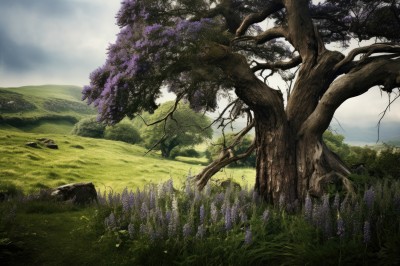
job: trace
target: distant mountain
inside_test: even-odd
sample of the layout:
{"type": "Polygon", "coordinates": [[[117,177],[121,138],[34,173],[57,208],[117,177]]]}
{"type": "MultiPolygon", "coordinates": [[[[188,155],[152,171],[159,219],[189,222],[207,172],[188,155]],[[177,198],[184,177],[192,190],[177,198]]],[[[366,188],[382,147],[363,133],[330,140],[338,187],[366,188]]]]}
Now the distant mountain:
{"type": "Polygon", "coordinates": [[[380,126],[378,135],[378,126],[360,127],[348,125],[342,125],[342,128],[336,127],[338,126],[332,128],[336,133],[341,134],[345,136],[345,142],[354,145],[371,145],[384,142],[389,144],[392,143],[400,142],[400,123],[392,123],[386,122],[380,126]]]}
{"type": "Polygon", "coordinates": [[[52,132],[57,131],[62,131],[59,133],[66,133],[70,131],[75,123],[85,116],[96,114],[96,110],[81,100],[82,96],[81,92],[82,88],[76,86],[62,85],[45,85],[41,86],[30,86],[6,88],[0,88],[0,127],[7,128],[14,128],[20,130],[38,132],[48,131],[52,132]],[[59,127],[53,127],[50,125],[59,125],[59,127]]]}

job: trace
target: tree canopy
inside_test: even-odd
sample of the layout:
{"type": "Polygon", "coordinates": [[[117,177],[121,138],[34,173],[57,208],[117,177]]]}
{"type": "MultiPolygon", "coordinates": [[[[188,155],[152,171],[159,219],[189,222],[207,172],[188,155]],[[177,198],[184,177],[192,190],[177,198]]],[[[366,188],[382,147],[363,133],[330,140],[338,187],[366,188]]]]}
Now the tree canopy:
{"type": "Polygon", "coordinates": [[[182,103],[176,106],[174,101],[162,104],[152,115],[147,115],[145,119],[151,124],[157,121],[165,119],[165,123],[157,123],[153,126],[146,126],[143,122],[141,128],[141,136],[147,148],[161,150],[162,156],[168,158],[174,148],[179,147],[192,146],[212,137],[212,130],[210,126],[211,122],[208,117],[203,114],[196,112],[189,108],[189,105],[182,103]],[[167,115],[175,108],[173,115],[167,115]]]}
{"type": "Polygon", "coordinates": [[[186,100],[194,110],[215,111],[221,97],[227,98],[230,103],[222,112],[220,119],[223,123],[244,114],[248,115],[248,128],[255,127],[255,141],[245,154],[222,156],[220,161],[205,168],[197,177],[199,188],[203,187],[214,173],[226,165],[247,156],[255,149],[257,158],[256,189],[267,201],[276,202],[283,197],[289,205],[309,193],[318,196],[322,195],[325,185],[335,179],[341,179],[350,192],[351,187],[346,178],[350,171],[325,144],[321,136],[328,127],[337,108],[349,98],[359,96],[374,87],[388,93],[398,91],[400,83],[400,2],[396,0],[330,0],[320,1],[298,0],[176,0],[124,0],[117,15],[117,22],[121,29],[116,41],[108,50],[108,57],[104,65],[90,74],[90,85],[83,87],[84,99],[98,107],[101,120],[111,124],[120,121],[125,115],[132,117],[144,111],[154,112],[157,107],[156,101],[161,95],[161,89],[166,88],[175,94],[177,101],[186,100]],[[279,88],[272,85],[270,78],[277,75],[288,83],[286,103],[279,88]],[[352,42],[366,40],[371,44],[352,49],[344,55],[341,51],[352,42]]]}

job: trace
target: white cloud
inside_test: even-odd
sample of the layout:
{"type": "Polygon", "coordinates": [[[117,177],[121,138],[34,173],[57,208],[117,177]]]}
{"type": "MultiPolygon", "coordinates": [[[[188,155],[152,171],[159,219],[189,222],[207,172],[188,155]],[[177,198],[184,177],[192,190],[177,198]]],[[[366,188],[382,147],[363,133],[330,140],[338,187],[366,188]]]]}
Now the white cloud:
{"type": "Polygon", "coordinates": [[[120,5],[119,1],[99,0],[73,0],[53,1],[45,0],[29,1],[24,4],[24,0],[19,1],[3,0],[0,4],[0,22],[3,26],[0,30],[0,36],[3,40],[0,44],[8,48],[0,50],[0,76],[1,74],[0,86],[17,86],[35,84],[43,84],[54,83],[83,85],[89,82],[88,77],[91,71],[103,64],[106,57],[106,49],[110,43],[114,41],[118,28],[115,24],[115,17],[120,5]],[[4,54],[6,50],[8,54],[4,54]]]}

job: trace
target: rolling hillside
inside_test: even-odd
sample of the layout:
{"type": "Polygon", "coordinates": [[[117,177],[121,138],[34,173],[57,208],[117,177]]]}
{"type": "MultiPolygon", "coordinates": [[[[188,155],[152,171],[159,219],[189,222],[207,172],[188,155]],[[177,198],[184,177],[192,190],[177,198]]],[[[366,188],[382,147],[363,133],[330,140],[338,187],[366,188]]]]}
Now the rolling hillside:
{"type": "MultiPolygon", "coordinates": [[[[147,150],[141,147],[121,142],[101,139],[86,138],[72,135],[30,133],[4,130],[0,130],[0,183],[11,183],[20,187],[26,192],[43,188],[54,187],[69,183],[92,181],[99,189],[110,188],[116,191],[121,191],[124,187],[133,188],[142,187],[149,182],[156,183],[172,178],[177,181],[184,180],[190,170],[194,174],[202,169],[204,160],[200,159],[179,158],[175,160],[164,159],[157,154],[149,154],[144,156],[147,150]],[[38,138],[45,138],[52,139],[58,145],[59,149],[50,149],[41,144],[38,138]],[[38,142],[38,148],[30,147],[25,144],[29,142],[38,142]]],[[[234,178],[243,183],[242,176],[253,185],[255,170],[250,168],[243,168],[237,169],[233,168],[219,172],[212,180],[234,178]]]]}
{"type": "Polygon", "coordinates": [[[27,132],[44,133],[58,133],[65,134],[70,132],[74,124],[83,117],[89,115],[95,115],[96,111],[93,107],[87,106],[85,102],[81,101],[81,88],[76,86],[60,85],[46,85],[42,86],[31,86],[8,88],[0,88],[0,129],[15,129],[27,132]]]}

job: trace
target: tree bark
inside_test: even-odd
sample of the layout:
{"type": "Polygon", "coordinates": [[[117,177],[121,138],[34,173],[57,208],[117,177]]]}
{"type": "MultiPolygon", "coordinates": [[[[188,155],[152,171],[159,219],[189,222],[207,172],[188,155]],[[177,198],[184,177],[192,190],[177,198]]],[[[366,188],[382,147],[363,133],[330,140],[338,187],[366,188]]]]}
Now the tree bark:
{"type": "Polygon", "coordinates": [[[288,204],[292,203],[297,199],[296,182],[296,176],[295,139],[292,135],[288,123],[283,119],[277,124],[273,124],[261,114],[255,112],[256,125],[255,129],[256,133],[256,178],[255,189],[266,201],[273,204],[282,203],[288,204]]]}

